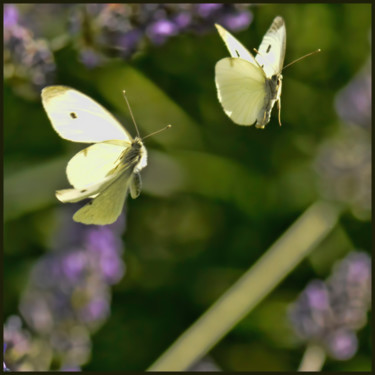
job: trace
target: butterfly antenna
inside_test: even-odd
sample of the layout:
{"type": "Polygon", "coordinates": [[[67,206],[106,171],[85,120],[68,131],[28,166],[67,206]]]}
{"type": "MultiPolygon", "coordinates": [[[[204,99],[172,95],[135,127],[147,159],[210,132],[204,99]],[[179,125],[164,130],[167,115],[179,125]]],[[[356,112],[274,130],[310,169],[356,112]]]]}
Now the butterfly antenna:
{"type": "Polygon", "coordinates": [[[163,131],[172,127],[172,125],[170,124],[165,127],[150,134],[149,134],[142,139],[143,141],[147,138],[154,135],[159,133],[163,131]]]}
{"type": "Polygon", "coordinates": [[[301,57],[293,61],[285,66],[284,66],[282,70],[284,70],[288,67],[297,62],[307,57],[315,54],[321,52],[321,49],[318,49],[301,57]]]}
{"type": "Polygon", "coordinates": [[[137,134],[140,139],[140,136],[138,128],[134,117],[128,100],[126,95],[126,91],[124,90],[123,89],[123,94],[129,110],[132,120],[136,129],[137,134]]]}

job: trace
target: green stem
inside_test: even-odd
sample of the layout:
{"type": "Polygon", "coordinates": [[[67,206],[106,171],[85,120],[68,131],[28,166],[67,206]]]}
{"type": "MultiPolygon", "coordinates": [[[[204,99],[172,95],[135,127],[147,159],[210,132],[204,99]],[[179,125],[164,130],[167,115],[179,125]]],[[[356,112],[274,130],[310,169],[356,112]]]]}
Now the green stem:
{"type": "Polygon", "coordinates": [[[321,346],[315,345],[312,344],[307,347],[305,352],[298,370],[300,372],[316,372],[321,371],[325,361],[326,356],[325,352],[321,346]]]}
{"type": "Polygon", "coordinates": [[[341,210],[335,205],[321,201],[315,203],[306,210],[295,222],[245,274],[228,290],[189,328],[149,367],[148,371],[185,371],[200,359],[242,319],[296,266],[331,230],[336,224],[341,210]]]}

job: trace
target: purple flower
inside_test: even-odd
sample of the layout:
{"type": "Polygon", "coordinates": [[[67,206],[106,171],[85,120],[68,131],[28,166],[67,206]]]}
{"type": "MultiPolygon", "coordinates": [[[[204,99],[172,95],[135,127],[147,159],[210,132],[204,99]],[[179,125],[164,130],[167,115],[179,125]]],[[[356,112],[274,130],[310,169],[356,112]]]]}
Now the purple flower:
{"type": "Polygon", "coordinates": [[[74,368],[78,368],[88,360],[91,346],[90,333],[94,332],[103,324],[110,314],[111,286],[119,281],[123,277],[125,268],[122,258],[123,246],[121,235],[124,230],[125,221],[122,214],[117,222],[107,226],[88,226],[73,222],[71,218],[73,207],[65,208],[61,211],[68,213],[63,216],[59,226],[63,230],[56,237],[53,250],[36,263],[32,271],[28,285],[22,296],[19,308],[23,317],[35,334],[50,342],[49,347],[53,354],[59,357],[62,363],[66,362],[74,368]]]}
{"type": "Polygon", "coordinates": [[[4,74],[6,82],[16,91],[22,96],[30,97],[34,97],[40,94],[40,89],[53,81],[54,77],[55,67],[53,55],[46,41],[42,39],[36,39],[31,30],[22,25],[17,9],[12,5],[6,5],[4,9],[4,74]]]}
{"type": "Polygon", "coordinates": [[[179,31],[181,31],[185,29],[191,24],[192,20],[192,14],[187,12],[182,11],[184,12],[179,13],[172,18],[173,23],[174,23],[179,31]]]}
{"type": "Polygon", "coordinates": [[[10,4],[4,4],[4,12],[3,16],[4,24],[3,23],[4,28],[10,28],[18,24],[19,18],[19,14],[17,9],[14,5],[10,4]]]}
{"type": "Polygon", "coordinates": [[[152,42],[158,45],[164,43],[167,39],[169,37],[177,34],[178,29],[176,25],[172,22],[168,20],[164,19],[161,19],[152,24],[146,29],[146,33],[152,42]]]}
{"type": "Polygon", "coordinates": [[[347,330],[336,330],[326,338],[327,346],[329,352],[332,357],[338,360],[347,360],[353,357],[357,351],[358,347],[358,340],[354,332],[347,330]]]}
{"type": "Polygon", "coordinates": [[[371,216],[371,142],[370,135],[366,129],[355,126],[349,127],[341,127],[338,133],[330,138],[325,140],[319,147],[315,161],[315,168],[319,176],[319,186],[320,192],[323,197],[343,204],[350,209],[354,215],[362,220],[370,220],[371,216]]]}
{"type": "Polygon", "coordinates": [[[334,266],[332,276],[325,282],[317,280],[310,283],[289,310],[289,317],[296,332],[303,340],[321,344],[333,358],[340,360],[346,360],[350,358],[356,353],[358,346],[357,338],[355,332],[365,325],[367,318],[367,312],[370,306],[371,296],[371,259],[365,252],[353,252],[334,266]]]}
{"type": "Polygon", "coordinates": [[[345,122],[361,126],[370,130],[371,124],[371,108],[372,104],[371,93],[371,65],[370,60],[362,69],[337,95],[335,101],[336,110],[342,119],[345,122]]]}
{"type": "Polygon", "coordinates": [[[88,49],[82,49],[80,52],[80,61],[89,68],[94,68],[98,66],[103,62],[103,58],[95,51],[91,49],[87,48],[88,49]]]}
{"type": "Polygon", "coordinates": [[[90,322],[101,321],[108,317],[110,310],[108,298],[103,298],[97,297],[91,301],[79,312],[82,321],[86,322],[90,322]]]}
{"type": "Polygon", "coordinates": [[[201,4],[197,4],[196,7],[197,11],[200,16],[205,18],[210,16],[215,12],[219,10],[223,7],[223,4],[213,3],[205,3],[201,4]]]}
{"type": "Polygon", "coordinates": [[[247,9],[249,5],[235,4],[211,4],[206,4],[99,4],[93,4],[87,5],[83,8],[73,8],[70,31],[77,43],[75,44],[79,50],[81,60],[86,66],[91,67],[104,63],[110,57],[120,56],[125,59],[129,58],[140,48],[145,48],[148,43],[142,43],[146,40],[157,46],[161,45],[171,38],[183,32],[192,32],[200,34],[209,31],[214,32],[214,22],[222,22],[231,30],[241,30],[248,26],[252,19],[252,15],[247,9]],[[95,51],[97,55],[93,55],[91,51],[95,51]],[[91,52],[81,52],[87,50],[91,52]],[[96,60],[96,56],[101,57],[96,60]]]}
{"type": "Polygon", "coordinates": [[[253,17],[252,13],[249,11],[242,11],[244,12],[233,13],[229,13],[222,16],[219,23],[230,30],[235,31],[240,31],[245,29],[249,26],[252,21],[253,17]]]}

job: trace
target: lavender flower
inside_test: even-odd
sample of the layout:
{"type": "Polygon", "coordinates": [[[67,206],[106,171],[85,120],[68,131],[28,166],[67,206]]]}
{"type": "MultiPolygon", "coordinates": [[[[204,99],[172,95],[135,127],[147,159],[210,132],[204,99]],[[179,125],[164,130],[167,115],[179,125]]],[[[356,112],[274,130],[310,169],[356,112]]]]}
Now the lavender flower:
{"type": "Polygon", "coordinates": [[[371,61],[369,60],[359,73],[349,82],[347,86],[342,89],[336,96],[335,103],[336,110],[344,122],[352,124],[358,125],[366,129],[370,130],[371,124],[371,106],[372,102],[371,97],[371,61]]]}
{"type": "Polygon", "coordinates": [[[315,168],[320,178],[319,183],[320,190],[323,197],[343,204],[349,208],[355,216],[362,220],[369,220],[371,216],[371,139],[368,131],[360,127],[342,127],[336,135],[326,140],[320,145],[315,162],[315,168]]]}
{"type": "Polygon", "coordinates": [[[50,40],[34,39],[34,32],[38,35],[49,35],[50,27],[56,13],[60,14],[59,23],[62,28],[61,20],[66,17],[68,25],[66,32],[54,37],[72,41],[72,45],[77,51],[79,60],[90,69],[105,64],[109,59],[119,57],[128,60],[136,52],[144,48],[149,44],[159,46],[181,33],[191,32],[200,34],[215,30],[213,26],[216,21],[232,31],[239,31],[248,27],[252,20],[252,14],[248,9],[249,5],[243,4],[116,4],[37,4],[29,6],[21,17],[16,6],[7,4],[4,9],[5,74],[8,80],[14,78],[11,85],[16,85],[16,78],[21,77],[23,81],[29,80],[37,89],[50,83],[54,76],[55,69],[53,57],[49,45],[50,40]],[[43,22],[38,21],[43,16],[43,22]]]}
{"type": "Polygon", "coordinates": [[[102,64],[109,57],[119,56],[126,59],[131,57],[136,51],[145,46],[148,42],[157,46],[164,44],[168,39],[184,32],[191,32],[202,33],[214,30],[213,26],[215,22],[221,23],[230,30],[237,31],[247,28],[253,19],[247,5],[219,4],[90,4],[80,8],[73,8],[73,13],[70,30],[76,41],[81,60],[86,66],[91,67],[102,64]]]}
{"type": "MultiPolygon", "coordinates": [[[[34,343],[30,332],[22,327],[22,322],[19,316],[13,315],[8,317],[4,325],[3,332],[4,343],[6,344],[6,352],[4,346],[4,359],[11,370],[17,371],[34,369],[32,365],[32,358],[27,358],[28,352],[29,354],[34,343]]],[[[3,369],[5,365],[3,362],[3,369]]]]}
{"type": "Polygon", "coordinates": [[[35,39],[31,30],[21,25],[20,16],[16,7],[10,4],[4,4],[4,75],[5,79],[20,95],[28,97],[35,97],[39,95],[40,89],[54,80],[55,65],[53,56],[45,40],[41,39],[35,39]]]}
{"type": "Polygon", "coordinates": [[[61,219],[67,223],[61,225],[62,231],[54,239],[51,252],[37,262],[32,271],[29,283],[21,298],[20,309],[22,316],[28,325],[36,335],[49,343],[52,357],[60,361],[61,367],[76,369],[88,361],[91,351],[91,342],[90,335],[98,329],[110,315],[111,292],[110,287],[121,280],[126,269],[122,260],[123,246],[121,236],[124,226],[124,216],[120,217],[116,223],[106,226],[87,226],[71,221],[71,208],[63,208],[67,214],[61,219]]]}
{"type": "Polygon", "coordinates": [[[358,342],[355,332],[363,327],[367,321],[367,312],[370,307],[371,293],[371,259],[365,252],[352,252],[343,260],[335,265],[331,277],[325,282],[318,280],[313,281],[309,284],[289,310],[289,317],[298,336],[305,341],[317,343],[324,347],[331,356],[338,360],[348,360],[357,352],[358,342]]]}
{"type": "Polygon", "coordinates": [[[361,220],[370,220],[371,214],[371,99],[371,70],[369,61],[357,76],[343,89],[338,94],[335,101],[336,109],[343,122],[337,134],[333,137],[324,141],[319,150],[315,162],[315,166],[320,178],[320,186],[321,194],[326,198],[335,200],[349,207],[354,215],[361,220]]]}

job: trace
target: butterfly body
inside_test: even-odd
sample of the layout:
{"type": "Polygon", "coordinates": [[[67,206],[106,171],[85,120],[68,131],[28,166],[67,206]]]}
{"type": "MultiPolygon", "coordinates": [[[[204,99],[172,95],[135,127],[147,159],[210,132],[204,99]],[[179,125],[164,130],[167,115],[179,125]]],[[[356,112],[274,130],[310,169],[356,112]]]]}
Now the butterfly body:
{"type": "Polygon", "coordinates": [[[266,124],[270,121],[271,113],[273,107],[276,102],[280,103],[281,90],[282,84],[282,75],[278,74],[266,79],[265,83],[266,87],[266,94],[264,104],[258,115],[256,124],[255,125],[256,128],[264,128],[266,124]]]}
{"type": "Polygon", "coordinates": [[[141,189],[141,178],[139,173],[147,164],[147,152],[140,137],[132,138],[116,119],[99,104],[89,97],[74,89],[64,86],[50,86],[42,89],[42,102],[54,129],[61,137],[75,142],[94,143],[73,156],[68,163],[66,171],[68,180],[73,188],[56,191],[56,197],[62,202],[78,202],[87,198],[92,199],[74,214],[73,219],[79,223],[104,225],[113,223],[120,216],[128,191],[134,199],[139,196],[141,189]]]}
{"type": "Polygon", "coordinates": [[[251,125],[255,123],[257,128],[264,128],[269,121],[273,106],[277,101],[280,112],[280,101],[282,81],[281,72],[285,55],[286,35],[285,25],[282,17],[277,16],[274,20],[263,39],[255,57],[232,35],[220,25],[215,25],[232,57],[219,60],[215,67],[215,81],[219,100],[226,114],[238,125],[251,125]]]}

